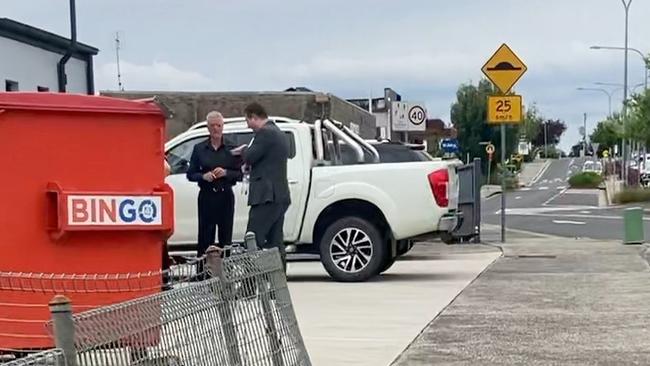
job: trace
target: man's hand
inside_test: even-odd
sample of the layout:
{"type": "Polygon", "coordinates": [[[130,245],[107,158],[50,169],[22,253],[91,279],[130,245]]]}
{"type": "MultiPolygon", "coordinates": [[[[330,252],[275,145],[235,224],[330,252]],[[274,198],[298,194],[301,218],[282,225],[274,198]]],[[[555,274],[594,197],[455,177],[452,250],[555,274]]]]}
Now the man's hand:
{"type": "Polygon", "coordinates": [[[225,176],[226,174],[226,170],[220,167],[216,167],[218,168],[213,169],[211,173],[213,174],[214,178],[215,179],[219,179],[225,176]]]}
{"type": "Polygon", "coordinates": [[[213,182],[216,178],[213,172],[211,170],[211,172],[204,173],[202,177],[203,179],[204,180],[208,182],[213,182]]]}
{"type": "Polygon", "coordinates": [[[243,144],[231,150],[231,154],[235,156],[240,156],[245,148],[247,147],[247,144],[243,144]]]}

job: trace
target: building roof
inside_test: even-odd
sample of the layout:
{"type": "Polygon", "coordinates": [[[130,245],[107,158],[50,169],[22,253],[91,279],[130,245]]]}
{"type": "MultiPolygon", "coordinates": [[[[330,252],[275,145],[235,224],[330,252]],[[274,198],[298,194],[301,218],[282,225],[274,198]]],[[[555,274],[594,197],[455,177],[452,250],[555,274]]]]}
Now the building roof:
{"type": "MultiPolygon", "coordinates": [[[[0,37],[4,37],[56,53],[64,54],[70,48],[71,40],[53,33],[22,23],[6,18],[0,18],[0,37]]],[[[84,60],[91,56],[96,55],[99,51],[98,49],[83,43],[77,42],[73,50],[73,57],[79,58],[84,60]]]]}

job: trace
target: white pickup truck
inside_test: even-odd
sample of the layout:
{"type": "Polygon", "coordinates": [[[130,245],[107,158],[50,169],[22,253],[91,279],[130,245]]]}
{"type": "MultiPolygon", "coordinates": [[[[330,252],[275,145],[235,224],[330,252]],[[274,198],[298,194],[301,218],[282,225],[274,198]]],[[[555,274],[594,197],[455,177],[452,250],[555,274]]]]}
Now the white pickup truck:
{"type": "MultiPolygon", "coordinates": [[[[312,124],[279,117],[273,118],[289,139],[291,148],[288,172],[292,203],[285,216],[284,235],[288,253],[317,253],[330,276],[339,281],[364,281],[388,269],[397,257],[409,251],[415,237],[436,233],[453,231],[459,222],[457,210],[458,182],[454,166],[448,162],[433,159],[424,154],[418,154],[401,145],[414,158],[382,159],[383,145],[369,143],[341,124],[330,120],[318,121],[312,124]],[[402,161],[392,163],[379,161],[402,161]]],[[[166,181],[175,191],[175,232],[168,242],[170,252],[194,250],[197,240],[197,185],[187,180],[185,175],[193,146],[207,138],[208,132],[205,123],[200,123],[166,143],[165,149],[171,172],[166,181]]],[[[247,190],[242,182],[233,187],[236,196],[233,242],[243,241],[248,217],[247,190]]],[[[224,128],[224,140],[227,145],[238,146],[249,142],[253,135],[243,118],[228,118],[224,128]]]]}

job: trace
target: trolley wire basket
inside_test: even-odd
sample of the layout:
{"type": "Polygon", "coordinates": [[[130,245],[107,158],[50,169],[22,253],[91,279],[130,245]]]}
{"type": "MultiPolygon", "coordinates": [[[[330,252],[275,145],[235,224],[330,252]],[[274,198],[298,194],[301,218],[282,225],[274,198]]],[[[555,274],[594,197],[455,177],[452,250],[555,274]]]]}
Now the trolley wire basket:
{"type": "Polygon", "coordinates": [[[165,365],[221,365],[236,366],[245,365],[294,366],[311,365],[298,325],[291,300],[282,263],[277,249],[237,254],[221,259],[222,253],[211,248],[204,263],[206,279],[199,281],[191,281],[162,292],[74,314],[71,303],[66,297],[58,296],[49,304],[53,319],[46,326],[58,348],[11,362],[10,366],[35,365],[77,366],[112,365],[165,365]]]}
{"type": "Polygon", "coordinates": [[[17,272],[0,272],[0,354],[23,354],[53,347],[52,340],[46,331],[45,325],[50,318],[48,302],[55,295],[64,295],[72,299],[75,312],[85,311],[113,303],[157,293],[167,289],[185,286],[190,283],[207,277],[205,265],[206,258],[202,257],[188,262],[175,265],[166,270],[159,270],[136,273],[92,274],[37,273],[17,272]]]}

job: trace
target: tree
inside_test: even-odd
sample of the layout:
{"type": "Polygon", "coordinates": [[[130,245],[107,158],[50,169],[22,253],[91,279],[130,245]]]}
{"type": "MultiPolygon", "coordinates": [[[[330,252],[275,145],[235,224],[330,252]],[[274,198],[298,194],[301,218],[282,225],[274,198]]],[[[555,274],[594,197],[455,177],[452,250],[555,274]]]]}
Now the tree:
{"type": "Polygon", "coordinates": [[[531,141],[537,137],[541,128],[541,125],[543,121],[543,118],[540,114],[536,104],[533,103],[526,111],[523,119],[520,131],[522,136],[528,141],[531,141]]]}
{"type": "Polygon", "coordinates": [[[634,140],[644,143],[646,146],[650,144],[650,91],[646,91],[643,93],[634,95],[629,105],[630,109],[628,123],[628,136],[634,140]]]}
{"type": "MultiPolygon", "coordinates": [[[[471,157],[477,157],[486,158],[485,147],[480,145],[479,142],[491,141],[497,149],[495,153],[495,157],[500,157],[500,135],[499,126],[492,126],[487,123],[487,100],[489,95],[497,93],[489,80],[482,79],[477,86],[470,84],[464,84],[459,87],[456,94],[457,100],[452,104],[451,111],[451,119],[452,123],[458,132],[458,138],[462,154],[469,153],[471,157]]],[[[506,152],[508,156],[516,149],[516,145],[518,140],[519,132],[517,127],[507,127],[506,152]]]]}
{"type": "Polygon", "coordinates": [[[545,140],[548,145],[554,145],[558,144],[562,135],[567,129],[566,123],[558,119],[547,119],[542,122],[538,133],[535,138],[531,141],[534,146],[545,146],[545,140]],[[545,137],[545,129],[546,131],[546,140],[545,137]]]}
{"type": "Polygon", "coordinates": [[[599,122],[590,137],[591,143],[599,143],[599,153],[605,150],[612,148],[619,143],[622,137],[622,122],[619,114],[615,114],[607,119],[599,122]]]}

